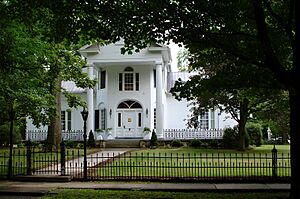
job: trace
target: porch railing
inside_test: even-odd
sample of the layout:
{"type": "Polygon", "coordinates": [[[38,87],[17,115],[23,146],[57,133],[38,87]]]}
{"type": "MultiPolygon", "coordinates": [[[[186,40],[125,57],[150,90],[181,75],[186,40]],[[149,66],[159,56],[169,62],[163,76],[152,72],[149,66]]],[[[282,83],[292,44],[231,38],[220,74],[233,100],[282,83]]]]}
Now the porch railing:
{"type": "MultiPolygon", "coordinates": [[[[47,131],[45,130],[28,130],[30,131],[26,131],[26,140],[39,141],[43,141],[47,139],[47,131]]],[[[62,132],[62,136],[63,140],[81,141],[83,141],[83,131],[81,130],[75,130],[73,131],[64,131],[62,132]]]]}
{"type": "Polygon", "coordinates": [[[202,140],[209,139],[221,139],[223,138],[224,130],[222,129],[165,129],[163,135],[164,139],[167,140],[181,139],[185,140],[192,139],[198,139],[202,140]]]}
{"type": "MultiPolygon", "coordinates": [[[[224,133],[224,129],[165,129],[163,133],[163,135],[162,139],[167,140],[171,140],[180,139],[184,140],[195,139],[205,140],[206,139],[222,139],[224,133]]],[[[26,140],[39,141],[43,141],[47,139],[47,131],[37,130],[31,130],[26,132],[26,140]]],[[[62,136],[63,140],[82,141],[83,141],[83,131],[81,130],[75,130],[73,131],[64,131],[62,132],[62,136]]],[[[145,133],[138,131],[140,132],[129,132],[123,131],[121,132],[116,132],[115,136],[118,137],[132,137],[143,138],[145,137],[145,133]]],[[[108,137],[107,134],[102,134],[100,139],[105,139],[108,137]]],[[[95,134],[95,139],[97,140],[99,136],[99,132],[95,134]]],[[[112,135],[114,135],[112,132],[110,135],[110,140],[112,135]]]]}

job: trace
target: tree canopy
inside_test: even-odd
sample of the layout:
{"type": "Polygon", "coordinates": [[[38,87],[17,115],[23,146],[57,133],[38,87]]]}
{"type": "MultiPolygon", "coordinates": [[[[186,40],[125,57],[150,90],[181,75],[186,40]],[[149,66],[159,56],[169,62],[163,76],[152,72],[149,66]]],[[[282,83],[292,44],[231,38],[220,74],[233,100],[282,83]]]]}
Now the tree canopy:
{"type": "MultiPolygon", "coordinates": [[[[298,133],[297,118],[300,111],[300,95],[298,85],[300,85],[300,72],[298,51],[299,47],[299,12],[300,6],[299,1],[293,0],[280,1],[260,0],[238,1],[215,1],[203,0],[199,1],[181,0],[164,0],[160,1],[152,0],[94,1],[90,0],[78,1],[54,1],[33,0],[25,1],[12,0],[8,1],[1,1],[1,15],[10,15],[12,19],[19,19],[26,24],[37,22],[44,26],[43,40],[58,44],[66,39],[71,43],[86,40],[108,39],[112,42],[124,37],[125,43],[124,51],[131,51],[146,47],[149,43],[174,41],[176,43],[181,43],[187,47],[191,53],[200,58],[210,50],[217,52],[217,56],[225,54],[224,58],[234,59],[241,63],[237,66],[257,67],[262,70],[267,68],[289,93],[290,110],[292,173],[292,197],[296,198],[300,193],[300,153],[298,149],[300,142],[300,134],[298,133]],[[9,11],[3,8],[9,7],[9,11]]],[[[207,64],[221,66],[226,60],[218,59],[219,63],[204,63],[207,64]]],[[[0,19],[2,24],[7,19],[0,19]]]]}
{"type": "MultiPolygon", "coordinates": [[[[99,6],[106,7],[101,14],[101,19],[108,27],[112,35],[122,36],[125,40],[125,50],[133,50],[144,47],[149,43],[156,42],[167,42],[172,40],[176,43],[181,43],[189,49],[190,53],[196,56],[201,60],[201,57],[211,50],[218,53],[216,56],[222,56],[225,54],[224,58],[234,59],[241,63],[237,66],[244,66],[257,67],[262,70],[268,69],[281,84],[285,89],[289,91],[290,109],[292,172],[292,198],[300,194],[300,171],[296,168],[300,168],[300,154],[297,148],[300,144],[300,135],[297,131],[297,115],[300,111],[300,97],[298,85],[300,85],[300,74],[299,59],[296,55],[299,48],[299,12],[295,12],[300,8],[299,2],[294,0],[280,1],[259,0],[239,1],[211,1],[167,0],[159,1],[151,0],[143,1],[128,0],[124,1],[100,1],[99,6]]],[[[204,64],[222,66],[227,60],[217,59],[218,63],[214,61],[212,56],[209,60],[205,60],[204,64]]]]}

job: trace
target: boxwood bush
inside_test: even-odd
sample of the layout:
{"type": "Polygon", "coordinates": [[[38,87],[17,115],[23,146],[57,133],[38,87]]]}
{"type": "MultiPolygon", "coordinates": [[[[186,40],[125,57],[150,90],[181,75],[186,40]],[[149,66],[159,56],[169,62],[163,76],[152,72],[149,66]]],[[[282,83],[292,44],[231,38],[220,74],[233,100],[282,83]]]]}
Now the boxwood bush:
{"type": "Polygon", "coordinates": [[[249,137],[249,144],[259,146],[261,146],[263,142],[262,127],[259,123],[256,123],[250,122],[246,124],[246,131],[249,137]]]}

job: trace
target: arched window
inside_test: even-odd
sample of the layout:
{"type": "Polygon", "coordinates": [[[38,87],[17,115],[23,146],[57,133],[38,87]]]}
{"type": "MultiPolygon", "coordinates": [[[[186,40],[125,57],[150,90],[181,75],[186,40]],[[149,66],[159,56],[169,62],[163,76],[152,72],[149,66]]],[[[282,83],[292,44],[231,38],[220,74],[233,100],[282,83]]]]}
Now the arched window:
{"type": "Polygon", "coordinates": [[[134,90],[138,91],[139,89],[139,73],[134,73],[134,69],[131,67],[126,67],[124,70],[124,72],[119,74],[119,90],[122,91],[134,91],[134,90]]]}
{"type": "Polygon", "coordinates": [[[126,72],[133,72],[134,71],[132,67],[127,67],[123,70],[126,72]]]}
{"type": "Polygon", "coordinates": [[[120,109],[142,109],[142,105],[141,107],[140,103],[137,102],[132,100],[126,100],[128,101],[124,101],[119,104],[117,108],[120,109]]]}

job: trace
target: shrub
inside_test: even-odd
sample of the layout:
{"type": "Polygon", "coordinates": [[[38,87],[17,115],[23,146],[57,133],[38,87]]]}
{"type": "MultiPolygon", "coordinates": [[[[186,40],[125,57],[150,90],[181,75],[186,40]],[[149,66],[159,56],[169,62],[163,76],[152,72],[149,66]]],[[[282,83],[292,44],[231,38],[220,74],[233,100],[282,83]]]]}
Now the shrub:
{"type": "Polygon", "coordinates": [[[233,148],[237,148],[239,144],[239,138],[238,131],[236,127],[232,128],[226,128],[224,132],[223,139],[222,139],[224,147],[226,148],[233,149],[233,148]]]}
{"type": "Polygon", "coordinates": [[[71,148],[76,148],[76,147],[78,143],[76,141],[72,141],[68,140],[69,141],[65,141],[65,144],[66,148],[70,149],[71,148]]]}
{"type": "Polygon", "coordinates": [[[92,133],[92,129],[89,133],[88,142],[87,141],[87,146],[93,148],[97,145],[96,144],[93,132],[92,133]]]}
{"type": "Polygon", "coordinates": [[[246,127],[246,131],[249,136],[249,144],[259,146],[261,146],[263,141],[262,134],[262,128],[260,124],[259,123],[255,123],[251,122],[252,123],[247,123],[246,127]]]}
{"type": "Polygon", "coordinates": [[[77,143],[77,144],[76,148],[79,149],[83,149],[84,148],[84,144],[82,143],[77,143]]]}
{"type": "Polygon", "coordinates": [[[220,140],[214,139],[210,141],[209,146],[212,148],[219,148],[221,144],[219,141],[220,140]]]}
{"type": "Polygon", "coordinates": [[[146,127],[144,127],[143,132],[146,133],[151,132],[150,128],[146,127]]]}
{"type": "Polygon", "coordinates": [[[157,136],[155,130],[153,129],[150,142],[150,148],[156,148],[158,144],[157,140],[157,136]]]}
{"type": "MultiPolygon", "coordinates": [[[[237,149],[239,146],[239,135],[238,126],[234,126],[234,128],[229,128],[225,129],[222,141],[220,144],[225,148],[232,149],[237,149]]],[[[249,136],[246,131],[245,134],[245,147],[249,147],[249,136]]]]}
{"type": "Polygon", "coordinates": [[[31,147],[36,148],[42,148],[42,146],[41,142],[37,141],[31,141],[31,147]]]}
{"type": "Polygon", "coordinates": [[[191,147],[196,148],[201,148],[202,146],[202,141],[198,139],[193,139],[191,142],[191,147]]]}
{"type": "Polygon", "coordinates": [[[185,145],[179,140],[174,140],[171,142],[171,146],[174,147],[181,147],[185,145]]]}

